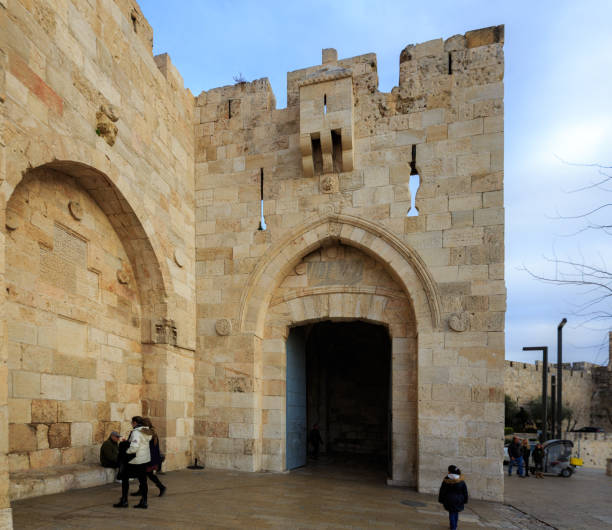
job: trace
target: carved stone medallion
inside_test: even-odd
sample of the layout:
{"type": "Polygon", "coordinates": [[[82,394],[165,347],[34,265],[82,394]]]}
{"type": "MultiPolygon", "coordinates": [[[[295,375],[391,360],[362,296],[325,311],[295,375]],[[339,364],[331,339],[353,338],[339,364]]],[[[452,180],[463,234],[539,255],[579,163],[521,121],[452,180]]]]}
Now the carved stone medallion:
{"type": "Polygon", "coordinates": [[[69,209],[70,212],[73,218],[79,221],[82,220],[83,216],[83,211],[82,207],[78,201],[70,201],[68,205],[69,209]]]}
{"type": "Polygon", "coordinates": [[[217,320],[215,325],[215,329],[218,335],[222,336],[226,336],[230,334],[232,330],[231,320],[224,318],[217,320]]]}
{"type": "Polygon", "coordinates": [[[118,280],[120,284],[124,284],[124,285],[129,283],[129,276],[127,272],[123,269],[119,269],[118,271],[117,269],[117,280],[118,280]]]}
{"type": "Polygon", "coordinates": [[[177,266],[181,268],[185,266],[186,258],[182,250],[177,248],[174,252],[174,260],[177,266]]]}
{"type": "Polygon", "coordinates": [[[20,227],[22,222],[21,217],[11,210],[7,210],[6,215],[5,224],[7,229],[13,231],[20,227]]]}
{"type": "Polygon", "coordinates": [[[450,316],[448,322],[450,329],[457,332],[463,332],[467,330],[469,323],[469,315],[465,311],[461,313],[455,313],[450,316]]]}

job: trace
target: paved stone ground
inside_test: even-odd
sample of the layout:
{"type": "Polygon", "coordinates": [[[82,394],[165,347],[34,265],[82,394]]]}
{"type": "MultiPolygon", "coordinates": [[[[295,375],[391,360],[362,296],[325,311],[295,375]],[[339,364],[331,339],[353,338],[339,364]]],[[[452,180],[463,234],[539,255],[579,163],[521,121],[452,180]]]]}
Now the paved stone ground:
{"type": "MultiPolygon", "coordinates": [[[[137,528],[410,528],[448,528],[447,515],[433,496],[420,494],[405,488],[386,487],[383,476],[358,468],[331,468],[324,465],[308,467],[289,474],[246,473],[212,470],[196,471],[185,470],[169,473],[161,477],[169,488],[164,498],[150,497],[149,510],[115,509],[111,506],[120,496],[120,485],[116,484],[25,500],[12,503],[15,529],[104,528],[118,527],[137,528]],[[414,506],[405,505],[406,501],[418,504],[414,506]]],[[[502,504],[472,501],[460,517],[460,529],[483,528],[548,528],[527,515],[502,504]]],[[[154,487],[150,493],[157,494],[154,487]]],[[[129,502],[132,506],[138,499],[129,502]]]]}
{"type": "Polygon", "coordinates": [[[505,478],[505,503],[530,514],[556,528],[563,529],[593,529],[612,528],[612,477],[607,476],[604,470],[586,469],[579,469],[573,476],[567,479],[555,476],[545,476],[544,481],[531,478],[520,479],[515,475],[505,478]]]}

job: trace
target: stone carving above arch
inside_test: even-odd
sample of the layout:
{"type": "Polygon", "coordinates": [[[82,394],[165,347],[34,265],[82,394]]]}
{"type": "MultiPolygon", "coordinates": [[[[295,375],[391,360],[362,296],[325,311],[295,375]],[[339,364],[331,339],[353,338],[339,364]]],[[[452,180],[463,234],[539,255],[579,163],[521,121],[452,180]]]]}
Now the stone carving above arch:
{"type": "Polygon", "coordinates": [[[439,329],[441,320],[440,299],[436,285],[426,265],[416,251],[386,229],[367,220],[342,214],[332,214],[319,217],[308,222],[282,239],[268,252],[251,274],[242,296],[238,323],[242,332],[253,332],[261,336],[267,308],[275,288],[288,272],[299,263],[302,257],[331,240],[358,248],[373,257],[385,263],[390,273],[399,283],[412,302],[419,321],[427,320],[432,328],[439,329]]]}

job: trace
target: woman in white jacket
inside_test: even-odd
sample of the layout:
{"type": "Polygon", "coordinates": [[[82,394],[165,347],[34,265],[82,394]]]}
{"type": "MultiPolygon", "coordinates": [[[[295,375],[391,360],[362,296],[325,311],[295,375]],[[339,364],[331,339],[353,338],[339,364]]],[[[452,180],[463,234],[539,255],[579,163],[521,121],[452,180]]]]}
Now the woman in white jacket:
{"type": "Polygon", "coordinates": [[[133,477],[138,479],[139,483],[139,490],[142,495],[140,502],[133,507],[147,509],[147,503],[148,490],[147,479],[147,468],[151,459],[149,444],[153,433],[143,423],[143,418],[139,416],[132,417],[132,425],[133,429],[128,437],[127,441],[120,442],[119,453],[119,459],[123,458],[126,463],[123,467],[122,480],[122,495],[120,501],[112,506],[119,508],[123,508],[128,506],[129,478],[133,477]]]}

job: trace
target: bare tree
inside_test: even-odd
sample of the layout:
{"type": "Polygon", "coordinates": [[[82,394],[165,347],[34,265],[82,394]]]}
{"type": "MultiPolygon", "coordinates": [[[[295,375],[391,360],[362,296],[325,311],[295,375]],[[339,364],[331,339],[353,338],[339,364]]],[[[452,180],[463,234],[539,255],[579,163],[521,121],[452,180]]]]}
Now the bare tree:
{"type": "MultiPolygon", "coordinates": [[[[599,263],[583,259],[561,258],[555,257],[545,259],[554,265],[554,273],[550,275],[537,273],[530,269],[524,268],[532,277],[549,284],[578,287],[582,296],[583,301],[577,304],[576,315],[582,318],[584,323],[595,322],[609,322],[612,328],[612,270],[603,257],[599,263]]],[[[595,181],[586,186],[570,190],[570,193],[582,193],[594,191],[604,198],[598,206],[574,216],[556,216],[562,221],[578,220],[582,221],[582,226],[576,231],[569,235],[575,236],[592,231],[599,231],[606,235],[612,235],[612,215],[606,215],[612,206],[612,202],[607,202],[606,197],[611,197],[612,189],[612,166],[606,166],[598,164],[579,164],[564,162],[570,166],[591,167],[597,170],[598,177],[595,181]],[[603,217],[604,223],[598,217],[603,217]]]]}

